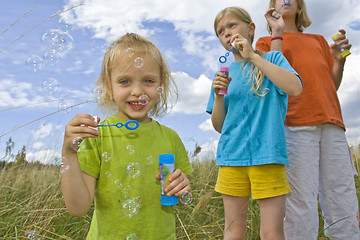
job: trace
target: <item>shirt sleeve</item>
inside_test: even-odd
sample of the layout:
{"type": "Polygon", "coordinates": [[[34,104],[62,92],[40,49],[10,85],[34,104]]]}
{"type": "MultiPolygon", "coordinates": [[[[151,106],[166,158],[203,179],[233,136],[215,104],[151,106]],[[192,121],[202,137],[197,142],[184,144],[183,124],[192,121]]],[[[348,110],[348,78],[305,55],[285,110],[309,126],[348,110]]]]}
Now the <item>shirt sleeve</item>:
{"type": "Polygon", "coordinates": [[[80,165],[81,171],[87,174],[96,178],[96,180],[99,176],[100,170],[100,157],[99,152],[97,146],[98,146],[97,141],[95,138],[85,138],[83,142],[80,144],[84,144],[83,148],[85,149],[77,153],[78,159],[80,165]]]}

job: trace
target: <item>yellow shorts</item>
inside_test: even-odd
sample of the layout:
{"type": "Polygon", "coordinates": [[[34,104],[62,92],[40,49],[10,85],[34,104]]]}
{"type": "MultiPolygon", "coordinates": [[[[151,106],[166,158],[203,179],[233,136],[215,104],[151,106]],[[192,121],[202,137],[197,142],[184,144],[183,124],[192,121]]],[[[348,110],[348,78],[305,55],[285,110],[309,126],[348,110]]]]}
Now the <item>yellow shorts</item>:
{"type": "Polygon", "coordinates": [[[266,165],[248,166],[220,166],[215,190],[220,193],[232,196],[244,197],[252,195],[252,199],[261,199],[284,195],[291,192],[286,173],[285,165],[279,164],[264,164],[266,165]]]}

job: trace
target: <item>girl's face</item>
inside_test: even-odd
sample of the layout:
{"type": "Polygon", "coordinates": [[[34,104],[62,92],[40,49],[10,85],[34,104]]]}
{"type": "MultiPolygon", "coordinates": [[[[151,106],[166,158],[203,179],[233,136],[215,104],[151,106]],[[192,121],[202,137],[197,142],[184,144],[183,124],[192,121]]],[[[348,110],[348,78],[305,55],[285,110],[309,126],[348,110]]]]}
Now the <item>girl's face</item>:
{"type": "MultiPolygon", "coordinates": [[[[290,0],[288,5],[287,3],[280,11],[279,14],[280,14],[284,17],[291,16],[291,17],[295,17],[298,11],[298,5],[297,0],[290,0]]],[[[275,8],[277,12],[281,7],[283,3],[284,5],[284,0],[276,0],[275,4],[275,8]]]]}
{"type": "Polygon", "coordinates": [[[225,49],[230,50],[232,47],[230,40],[233,35],[238,34],[242,35],[245,38],[251,43],[251,40],[250,35],[254,35],[254,32],[255,28],[253,23],[249,24],[245,22],[240,20],[236,17],[234,15],[226,13],[223,17],[222,17],[217,26],[216,31],[216,32],[221,43],[224,47],[225,49]]]}
{"type": "Polygon", "coordinates": [[[113,69],[111,72],[112,93],[115,103],[118,107],[118,111],[117,115],[126,120],[135,120],[141,123],[146,123],[150,121],[148,114],[149,110],[151,110],[158,101],[158,95],[157,90],[161,83],[160,66],[151,56],[146,55],[140,56],[144,61],[144,65],[138,69],[134,64],[127,68],[124,65],[128,66],[130,63],[123,59],[118,59],[114,63],[113,69]],[[146,95],[149,101],[145,105],[138,100],[141,95],[146,95]]]}

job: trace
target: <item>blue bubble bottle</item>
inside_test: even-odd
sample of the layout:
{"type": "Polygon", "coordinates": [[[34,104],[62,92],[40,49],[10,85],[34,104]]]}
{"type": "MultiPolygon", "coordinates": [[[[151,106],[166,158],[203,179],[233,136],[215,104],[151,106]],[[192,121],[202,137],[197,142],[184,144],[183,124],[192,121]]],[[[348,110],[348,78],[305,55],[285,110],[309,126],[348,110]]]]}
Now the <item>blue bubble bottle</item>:
{"type": "Polygon", "coordinates": [[[169,178],[170,178],[175,169],[175,158],[173,154],[161,154],[163,155],[159,155],[160,174],[161,180],[161,204],[165,206],[169,206],[178,204],[178,197],[174,195],[172,196],[166,196],[164,189],[170,184],[169,178]]]}

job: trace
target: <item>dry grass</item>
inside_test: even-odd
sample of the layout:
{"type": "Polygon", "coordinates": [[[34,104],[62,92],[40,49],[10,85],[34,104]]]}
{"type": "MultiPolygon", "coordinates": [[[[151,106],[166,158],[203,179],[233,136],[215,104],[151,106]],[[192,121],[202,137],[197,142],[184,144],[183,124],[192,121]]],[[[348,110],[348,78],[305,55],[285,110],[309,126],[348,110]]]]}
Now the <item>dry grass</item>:
{"type": "MultiPolygon", "coordinates": [[[[28,233],[35,233],[40,239],[84,239],[91,219],[92,210],[87,216],[80,218],[73,217],[68,214],[61,196],[59,168],[51,166],[44,166],[32,164],[28,164],[21,167],[11,167],[0,171],[0,233],[1,239],[28,239],[28,233]]],[[[224,217],[222,201],[220,194],[214,192],[214,188],[218,171],[214,160],[206,160],[198,161],[194,160],[193,165],[195,172],[189,176],[192,186],[193,202],[189,205],[176,208],[175,213],[177,221],[177,239],[221,239],[224,225],[224,217]]],[[[259,221],[258,206],[256,201],[250,201],[248,221],[247,240],[259,239],[259,221]]],[[[359,169],[359,153],[354,151],[354,159],[357,169],[359,169]]],[[[319,239],[326,239],[323,234],[322,226],[319,227],[319,239]]],[[[357,189],[359,189],[359,176],[356,180],[357,189]]]]}

